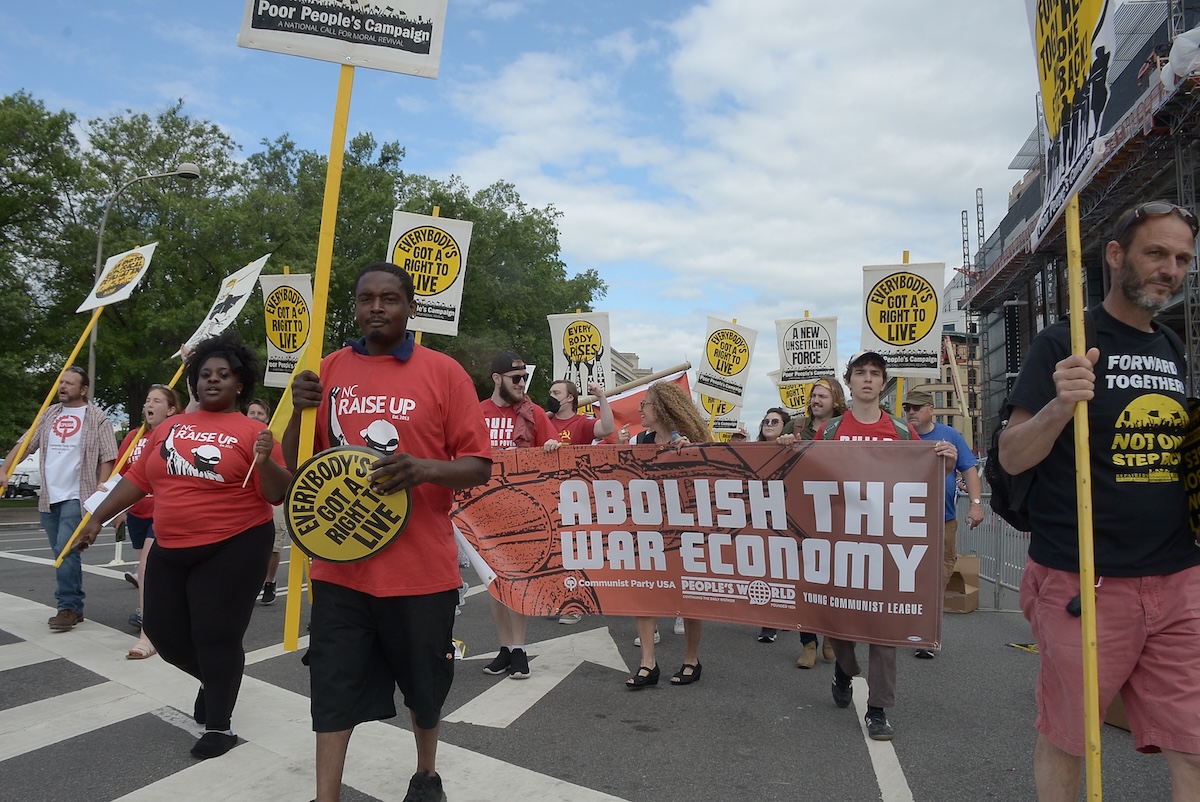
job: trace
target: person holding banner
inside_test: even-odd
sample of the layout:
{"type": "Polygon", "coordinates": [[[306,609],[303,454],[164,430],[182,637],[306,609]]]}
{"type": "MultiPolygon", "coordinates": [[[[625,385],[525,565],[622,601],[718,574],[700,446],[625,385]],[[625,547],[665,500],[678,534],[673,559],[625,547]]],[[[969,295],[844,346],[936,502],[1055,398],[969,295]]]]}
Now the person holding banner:
{"type": "Polygon", "coordinates": [[[312,561],[313,600],[309,654],[313,727],[316,734],[316,783],[319,802],[335,802],[339,797],[349,741],[357,724],[396,716],[394,693],[399,686],[413,726],[417,763],[405,799],[445,800],[436,761],[441,711],[454,677],[453,625],[461,578],[450,515],[454,491],[485,483],[490,476],[491,450],[471,378],[453,358],[418,345],[407,324],[414,310],[415,285],[408,271],[384,261],[365,266],[355,279],[354,310],[362,338],[322,359],[320,376],[304,370],[292,381],[294,411],[283,439],[285,456],[294,467],[299,450],[301,410],[316,408],[315,452],[339,446],[367,447],[379,453],[368,474],[371,492],[384,497],[410,490],[409,516],[402,533],[381,550],[355,562],[312,561]]]}
{"type": "Polygon", "coordinates": [[[614,418],[603,388],[597,381],[589,383],[587,390],[595,399],[600,414],[598,418],[578,414],[579,392],[575,384],[568,380],[558,380],[551,384],[548,406],[553,427],[557,429],[560,442],[565,445],[589,445],[613,433],[616,429],[614,418]]]}
{"type": "MultiPolygon", "coordinates": [[[[806,418],[799,435],[802,440],[816,440],[816,432],[826,421],[845,413],[847,407],[842,386],[835,376],[829,376],[818,379],[810,390],[806,413],[806,418]]],[[[788,434],[792,429],[792,423],[790,420],[784,431],[788,434]]],[[[826,659],[832,659],[832,655],[826,659]]]]}
{"type": "MultiPolygon", "coordinates": [[[[811,388],[806,408],[806,417],[799,436],[800,440],[814,440],[818,429],[826,422],[845,413],[846,407],[844,392],[841,384],[835,376],[826,376],[818,379],[811,388]]],[[[804,641],[802,633],[802,642],[804,649],[796,662],[796,667],[802,669],[812,669],[816,663],[816,655],[808,651],[808,643],[804,641]]],[[[827,635],[822,642],[821,657],[826,663],[834,662],[836,658],[831,640],[827,635]]],[[[784,429],[785,434],[790,434],[795,420],[786,422],[784,429]]]]}
{"type": "MultiPolygon", "coordinates": [[[[116,518],[125,520],[131,544],[138,556],[137,582],[139,597],[139,604],[135,615],[130,617],[130,623],[136,621],[139,629],[139,641],[127,651],[127,659],[144,659],[156,654],[156,650],[142,628],[144,604],[144,588],[142,584],[145,578],[147,558],[154,539],[153,520],[154,498],[149,494],[116,518]]],[[[181,404],[179,397],[173,388],[163,384],[153,384],[148,392],[143,408],[145,432],[130,430],[117,452],[123,454],[132,447],[133,451],[120,472],[125,475],[143,455],[150,434],[158,424],[180,412],[181,404]],[[135,445],[132,440],[141,433],[135,445]]]]}
{"type": "MultiPolygon", "coordinates": [[[[54,555],[61,554],[83,518],[83,503],[110,474],[117,458],[117,446],[112,425],[103,411],[86,399],[90,382],[86,370],[71,365],[59,376],[58,403],[50,406],[34,425],[35,430],[27,453],[40,452],[40,469],[43,487],[38,500],[40,518],[54,555]]],[[[47,621],[52,631],[69,631],[83,620],[84,594],[81,555],[72,549],[56,570],[56,614],[47,621]]],[[[4,491],[10,471],[24,434],[7,456],[0,471],[0,495],[4,491]]]]}
{"type": "MultiPolygon", "coordinates": [[[[708,428],[686,390],[673,382],[661,381],[650,385],[640,406],[641,424],[647,428],[637,436],[637,443],[653,443],[678,447],[694,443],[708,442],[708,428]]],[[[660,672],[656,659],[657,623],[656,618],[638,616],[636,620],[641,657],[640,667],[635,675],[625,680],[628,690],[638,690],[658,683],[660,672]]],[[[702,620],[684,618],[685,652],[682,668],[671,677],[672,685],[688,685],[701,680],[702,666],[698,658],[698,649],[702,632],[702,620]]]]}
{"type": "MultiPolygon", "coordinates": [[[[849,407],[844,414],[822,424],[816,432],[815,440],[865,441],[920,440],[917,432],[907,423],[887,413],[880,405],[880,397],[887,382],[887,367],[885,359],[877,352],[863,351],[853,355],[849,361],[844,376],[851,398],[849,407]]],[[[894,736],[894,729],[886,714],[886,709],[895,706],[897,647],[869,644],[869,652],[867,712],[865,718],[868,734],[872,740],[891,740],[894,736]]],[[[855,642],[831,638],[836,660],[832,688],[832,697],[839,709],[850,706],[853,693],[851,678],[861,672],[857,659],[855,642]]],[[[935,445],[936,454],[949,460],[948,472],[952,471],[957,456],[955,446],[940,440],[935,445]]]]}
{"type": "MultiPolygon", "coordinates": [[[[500,449],[539,447],[552,452],[561,446],[558,433],[550,422],[546,412],[527,397],[528,370],[523,359],[512,352],[503,352],[494,357],[491,364],[491,376],[494,386],[493,395],[479,403],[482,418],[488,430],[491,447],[500,449]]],[[[500,646],[497,656],[483,668],[484,673],[491,675],[505,675],[514,679],[527,679],[530,673],[525,644],[528,617],[509,608],[493,595],[489,594],[490,607],[500,646]]]]}
{"type": "Polygon", "coordinates": [[[1087,312],[1087,355],[1072,354],[1067,320],[1046,328],[1033,340],[1010,397],[1011,417],[1000,439],[1000,461],[1007,473],[1035,472],[1027,500],[1031,531],[1020,602],[1039,647],[1034,775],[1040,801],[1075,800],[1080,787],[1086,745],[1084,704],[1098,704],[1103,711],[1119,691],[1138,751],[1165,753],[1175,800],[1200,799],[1200,549],[1191,523],[1185,471],[1194,471],[1182,446],[1189,429],[1184,356],[1177,337],[1154,322],[1154,315],[1181,289],[1192,264],[1199,224],[1191,211],[1167,202],[1149,202],[1123,212],[1104,251],[1112,282],[1102,304],[1087,312]],[[1073,413],[1078,401],[1088,401],[1094,551],[1098,699],[1085,699],[1079,577],[1080,565],[1073,413]]]}
{"type": "Polygon", "coordinates": [[[80,533],[79,549],[94,543],[103,521],[153,492],[156,537],[146,562],[144,632],[164,660],[201,681],[192,715],[206,730],[190,752],[202,760],[225,754],[238,743],[230,725],[244,671],[243,639],[266,567],[273,535],[271,505],[282,501],[291,477],[286,469],[269,458],[275,445],[270,430],[244,416],[238,406],[253,396],[258,373],[257,355],[234,335],[224,334],[199,342],[187,362],[185,372],[190,391],[201,407],[154,428],[142,456],[101,504],[80,533]]]}

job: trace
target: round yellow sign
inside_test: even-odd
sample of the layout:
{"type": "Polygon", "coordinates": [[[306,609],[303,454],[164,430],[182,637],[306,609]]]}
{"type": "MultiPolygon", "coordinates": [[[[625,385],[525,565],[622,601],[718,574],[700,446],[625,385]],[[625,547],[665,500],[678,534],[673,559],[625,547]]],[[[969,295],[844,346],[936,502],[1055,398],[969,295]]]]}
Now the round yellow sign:
{"type": "Polygon", "coordinates": [[[442,229],[432,226],[421,226],[407,232],[397,240],[393,248],[391,261],[407,270],[412,275],[416,296],[431,296],[439,294],[450,288],[458,278],[462,268],[461,250],[453,237],[442,229]]]}
{"type": "Polygon", "coordinates": [[[119,261],[107,274],[95,292],[96,298],[106,298],[116,293],[135,280],[145,266],[146,260],[141,254],[136,252],[128,255],[119,261]]]}
{"type": "Polygon", "coordinates": [[[722,329],[714,332],[709,338],[706,344],[706,355],[709,365],[718,373],[724,376],[733,376],[745,369],[748,365],[750,357],[750,350],[746,339],[736,331],[731,329],[722,329]]]}
{"type": "Polygon", "coordinates": [[[703,409],[712,417],[720,417],[725,415],[733,410],[734,405],[724,401],[716,399],[701,393],[701,401],[703,409]]]}
{"type": "Polygon", "coordinates": [[[808,382],[806,384],[788,385],[778,385],[778,390],[782,404],[789,410],[805,410],[813,384],[808,382]]]}
{"type": "Polygon", "coordinates": [[[878,339],[892,346],[908,346],[919,342],[933,330],[938,318],[937,293],[931,284],[922,277],[909,272],[901,272],[886,276],[871,289],[867,296],[865,313],[870,329],[878,339]]]}
{"type": "Polygon", "coordinates": [[[306,342],[311,324],[310,310],[302,294],[293,287],[284,285],[276,288],[268,295],[264,306],[266,327],[268,340],[278,349],[286,353],[294,353],[300,350],[306,342]]]}
{"type": "Polygon", "coordinates": [[[362,446],[342,446],[329,449],[313,456],[298,469],[290,485],[284,502],[288,531],[295,545],[310,557],[336,563],[354,562],[373,556],[394,541],[405,528],[411,512],[411,494],[409,490],[380,496],[371,489],[368,478],[371,466],[381,455],[362,446]]]}
{"type": "Polygon", "coordinates": [[[597,327],[587,320],[578,320],[571,323],[565,328],[563,338],[563,351],[569,363],[578,364],[594,362],[599,356],[602,345],[601,333],[597,327]]]}

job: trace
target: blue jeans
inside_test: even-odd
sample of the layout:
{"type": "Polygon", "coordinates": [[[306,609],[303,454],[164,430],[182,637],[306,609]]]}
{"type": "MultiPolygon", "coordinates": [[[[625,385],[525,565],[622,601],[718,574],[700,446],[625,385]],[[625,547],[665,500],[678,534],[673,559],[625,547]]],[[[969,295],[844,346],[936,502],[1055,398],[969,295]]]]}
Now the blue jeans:
{"type": "MultiPolygon", "coordinates": [[[[82,520],[81,502],[77,499],[71,499],[51,505],[50,513],[40,513],[41,524],[47,535],[55,560],[82,520]]],[[[55,596],[58,610],[69,609],[82,616],[84,598],[81,555],[79,551],[73,549],[64,559],[56,571],[57,586],[55,596]]]]}

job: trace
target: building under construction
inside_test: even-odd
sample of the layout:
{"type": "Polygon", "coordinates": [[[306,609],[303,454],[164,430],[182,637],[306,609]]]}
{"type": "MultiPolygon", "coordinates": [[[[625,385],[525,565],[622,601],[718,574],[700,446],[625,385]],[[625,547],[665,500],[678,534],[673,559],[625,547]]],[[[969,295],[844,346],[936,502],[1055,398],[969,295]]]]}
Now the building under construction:
{"type": "MultiPolygon", "coordinates": [[[[1195,210],[1196,147],[1200,134],[1200,71],[1183,76],[1169,89],[1160,76],[1176,35],[1200,24],[1200,3],[1177,0],[1129,0],[1118,7],[1114,20],[1117,48],[1111,71],[1114,78],[1100,128],[1107,137],[1099,170],[1078,194],[1086,305],[1098,304],[1108,290],[1109,277],[1102,253],[1121,211],[1147,200],[1166,199],[1195,210]]],[[[1067,313],[1067,266],[1064,215],[1049,230],[1033,252],[1029,240],[1042,206],[1046,147],[1041,120],[1009,167],[1027,171],[1010,196],[1008,213],[987,238],[966,269],[967,287],[962,302],[979,334],[981,363],[979,399],[987,437],[1020,369],[1026,348],[1038,332],[1067,313]]],[[[1160,314],[1159,321],[1172,327],[1185,340],[1190,371],[1188,393],[1195,396],[1200,365],[1200,278],[1193,267],[1183,288],[1160,314]]]]}

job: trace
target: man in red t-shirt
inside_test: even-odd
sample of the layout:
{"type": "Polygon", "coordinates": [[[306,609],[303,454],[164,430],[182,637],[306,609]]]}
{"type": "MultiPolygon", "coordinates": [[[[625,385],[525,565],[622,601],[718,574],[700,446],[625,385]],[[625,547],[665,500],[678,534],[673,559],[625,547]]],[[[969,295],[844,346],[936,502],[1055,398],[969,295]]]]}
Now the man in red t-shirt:
{"type": "Polygon", "coordinates": [[[450,514],[454,491],[485,483],[490,476],[491,450],[483,423],[475,412],[477,402],[472,380],[451,357],[416,344],[406,325],[415,306],[412,275],[391,263],[377,262],[362,269],[355,283],[355,313],[363,338],[323,359],[320,377],[306,370],[293,381],[294,414],[283,439],[284,452],[293,467],[297,458],[301,408],[318,408],[314,452],[336,445],[366,446],[380,454],[369,475],[374,493],[389,494],[406,488],[412,491],[411,515],[402,536],[370,558],[347,564],[313,560],[313,605],[309,654],[318,801],[338,800],[348,744],[355,724],[395,716],[394,693],[398,685],[411,716],[416,743],[417,771],[410,780],[408,798],[445,800],[435,765],[441,710],[453,680],[453,623],[461,580],[450,514]]]}
{"type": "MultiPolygon", "coordinates": [[[[558,436],[545,411],[526,396],[528,371],[523,358],[511,352],[503,352],[494,357],[491,364],[491,376],[494,386],[493,395],[478,404],[490,436],[492,447],[501,449],[539,447],[548,452],[560,447],[558,436]]],[[[527,617],[507,607],[489,593],[489,603],[501,648],[496,658],[482,670],[491,675],[505,674],[514,679],[528,679],[529,668],[525,645],[527,617]]]]}
{"type": "Polygon", "coordinates": [[[550,392],[551,424],[557,429],[560,442],[565,445],[588,445],[609,435],[615,430],[615,421],[602,386],[596,382],[589,383],[587,390],[595,399],[600,414],[598,418],[579,414],[579,391],[575,384],[568,380],[558,380],[551,384],[550,392]],[[554,410],[554,403],[558,403],[558,408],[554,410]]]}
{"type": "MultiPolygon", "coordinates": [[[[885,359],[876,352],[864,351],[852,355],[843,377],[850,392],[849,407],[845,413],[826,422],[816,432],[816,440],[861,441],[920,440],[909,424],[887,413],[880,405],[880,396],[887,383],[887,368],[885,359]]],[[[896,685],[896,648],[871,644],[869,648],[867,727],[869,737],[874,740],[891,740],[895,733],[884,709],[894,706],[896,685]]],[[[852,700],[851,678],[861,673],[855,652],[856,642],[830,638],[836,658],[832,693],[836,706],[847,708],[852,700]]],[[[937,454],[948,458],[951,471],[956,460],[957,451],[951,443],[939,442],[936,446],[937,454]]]]}

